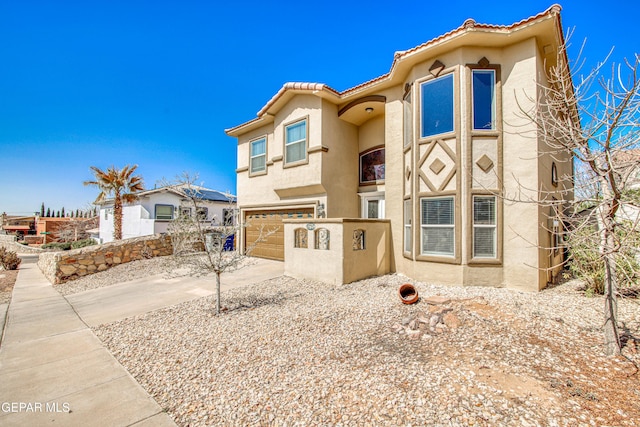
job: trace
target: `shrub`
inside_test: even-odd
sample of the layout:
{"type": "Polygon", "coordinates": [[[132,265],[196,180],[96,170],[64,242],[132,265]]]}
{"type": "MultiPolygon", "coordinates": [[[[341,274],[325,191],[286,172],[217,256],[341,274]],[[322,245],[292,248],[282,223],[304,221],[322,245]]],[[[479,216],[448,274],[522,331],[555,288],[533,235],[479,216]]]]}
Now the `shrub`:
{"type": "Polygon", "coordinates": [[[4,247],[0,247],[0,265],[3,269],[8,270],[16,270],[20,264],[22,260],[17,256],[16,252],[6,250],[4,247]]]}
{"type": "Polygon", "coordinates": [[[79,240],[71,243],[71,247],[72,249],[76,249],[94,245],[98,244],[97,243],[94,239],[88,238],[87,239],[79,240]]]}
{"type": "Polygon", "coordinates": [[[71,243],[69,242],[60,243],[56,242],[51,242],[53,243],[48,243],[41,246],[42,249],[51,249],[66,250],[70,250],[71,248],[71,243]]]}
{"type": "MultiPolygon", "coordinates": [[[[568,237],[568,242],[570,254],[570,269],[574,276],[581,278],[586,282],[586,294],[603,294],[605,286],[605,276],[604,261],[599,252],[599,235],[597,230],[594,226],[581,228],[570,233],[568,237]]],[[[615,255],[618,284],[618,290],[634,287],[640,285],[640,263],[638,259],[638,248],[640,244],[640,234],[630,223],[622,222],[616,232],[616,239],[619,244],[619,252],[615,255]]]]}

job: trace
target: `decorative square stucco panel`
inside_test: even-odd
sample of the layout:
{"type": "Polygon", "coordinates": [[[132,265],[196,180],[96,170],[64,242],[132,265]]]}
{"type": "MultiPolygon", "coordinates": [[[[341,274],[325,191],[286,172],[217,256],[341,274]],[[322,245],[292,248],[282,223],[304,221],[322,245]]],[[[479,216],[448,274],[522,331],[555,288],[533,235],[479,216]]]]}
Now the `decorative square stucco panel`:
{"type": "Polygon", "coordinates": [[[456,159],[455,145],[441,140],[437,140],[431,143],[421,146],[421,156],[419,162],[420,180],[420,192],[430,192],[443,191],[449,189],[455,189],[456,159]],[[452,144],[454,149],[450,148],[452,144]]]}
{"type": "Polygon", "coordinates": [[[499,185],[498,178],[498,147],[497,139],[493,138],[474,138],[472,141],[472,178],[472,188],[477,189],[498,189],[499,185]]]}

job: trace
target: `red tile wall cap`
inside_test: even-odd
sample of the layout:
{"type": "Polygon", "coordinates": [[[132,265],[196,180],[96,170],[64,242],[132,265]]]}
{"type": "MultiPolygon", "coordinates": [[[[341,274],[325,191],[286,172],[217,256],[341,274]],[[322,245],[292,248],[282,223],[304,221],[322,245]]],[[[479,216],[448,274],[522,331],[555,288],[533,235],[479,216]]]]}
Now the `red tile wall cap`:
{"type": "Polygon", "coordinates": [[[258,113],[258,117],[253,119],[238,126],[225,130],[226,133],[230,135],[242,128],[250,125],[261,120],[270,108],[282,97],[289,91],[307,91],[311,93],[322,91],[327,91],[338,98],[342,98],[348,95],[390,78],[398,63],[403,60],[406,56],[429,47],[446,39],[451,38],[465,32],[474,31],[479,29],[490,30],[496,30],[508,32],[542,18],[559,14],[562,8],[559,4],[554,4],[544,11],[538,14],[509,25],[498,25],[477,23],[474,19],[469,18],[459,27],[413,48],[403,51],[399,51],[395,52],[393,61],[389,72],[385,74],[340,92],[325,84],[319,83],[289,82],[284,84],[280,90],[272,97],[258,113]]]}
{"type": "Polygon", "coordinates": [[[301,91],[308,91],[312,93],[325,90],[339,97],[340,93],[334,89],[325,84],[321,83],[293,82],[289,82],[284,84],[280,90],[273,96],[257,114],[259,116],[261,116],[268,111],[271,106],[288,91],[292,90],[301,91]]]}
{"type": "Polygon", "coordinates": [[[554,4],[544,11],[536,15],[522,20],[514,24],[506,25],[480,24],[471,18],[464,21],[464,23],[459,27],[413,48],[403,51],[397,51],[394,55],[394,59],[389,72],[383,75],[341,92],[340,97],[380,81],[387,79],[392,73],[398,62],[408,55],[431,46],[445,39],[466,31],[472,31],[478,29],[501,30],[507,32],[528,24],[538,19],[559,14],[562,8],[559,4],[554,4]]]}

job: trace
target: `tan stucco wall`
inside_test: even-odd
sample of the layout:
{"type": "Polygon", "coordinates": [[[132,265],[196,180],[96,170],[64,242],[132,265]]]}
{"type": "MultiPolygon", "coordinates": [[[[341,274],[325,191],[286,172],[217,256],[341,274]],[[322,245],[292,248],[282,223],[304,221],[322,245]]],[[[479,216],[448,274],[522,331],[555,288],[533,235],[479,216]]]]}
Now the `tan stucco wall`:
{"type": "Polygon", "coordinates": [[[390,272],[392,249],[391,251],[390,224],[388,220],[337,219],[317,219],[312,221],[300,220],[284,220],[285,234],[285,275],[300,278],[307,278],[333,284],[350,283],[367,277],[386,274],[390,272]],[[315,229],[324,228],[330,231],[330,245],[328,250],[315,249],[315,229]],[[297,228],[307,229],[308,241],[308,248],[294,248],[294,233],[297,228]],[[365,230],[365,250],[353,250],[353,234],[356,229],[365,230]]]}
{"type": "Polygon", "coordinates": [[[327,217],[357,217],[359,213],[357,193],[358,183],[358,128],[353,125],[342,120],[338,117],[338,109],[336,105],[323,100],[323,143],[329,149],[322,156],[323,167],[322,174],[322,182],[327,192],[327,200],[326,209],[327,217]]]}
{"type": "MultiPolygon", "coordinates": [[[[246,171],[238,173],[238,194],[240,208],[323,203],[329,218],[361,216],[358,193],[385,191],[386,217],[390,220],[392,256],[384,270],[401,272],[416,279],[443,284],[496,286],[533,291],[545,286],[547,279],[546,267],[550,265],[549,251],[539,246],[549,246],[549,233],[541,227],[549,212],[536,203],[540,186],[550,185],[551,156],[539,156],[538,151],[545,148],[537,138],[535,127],[524,118],[520,109],[531,107],[536,95],[536,85],[543,73],[543,62],[535,38],[502,47],[461,47],[426,60],[405,71],[405,81],[372,94],[385,96],[384,115],[374,117],[358,126],[341,119],[337,113],[340,105],[313,95],[296,95],[275,115],[274,123],[239,137],[238,168],[248,166],[248,141],[263,132],[269,137],[268,160],[274,160],[266,175],[249,179],[246,171]],[[437,181],[443,177],[428,170],[430,161],[419,164],[431,141],[426,139],[420,145],[420,83],[431,76],[429,69],[436,59],[445,64],[445,72],[454,72],[456,100],[456,131],[441,137],[447,149],[437,145],[433,152],[456,170],[454,177],[446,186],[434,193],[418,177],[421,171],[437,181]],[[455,194],[457,222],[456,256],[452,259],[420,260],[420,196],[455,194]],[[502,128],[485,134],[471,130],[470,85],[471,72],[467,65],[476,64],[484,56],[492,66],[499,66],[501,102],[498,106],[502,128]],[[472,260],[472,195],[497,193],[499,242],[498,257],[492,262],[472,260]],[[309,162],[302,166],[284,169],[281,160],[283,145],[283,125],[305,116],[309,118],[309,162]],[[372,186],[358,186],[358,153],[382,145],[386,147],[386,179],[384,183],[372,186]],[[403,145],[403,97],[405,83],[413,84],[414,142],[408,151],[403,145]],[[404,226],[403,203],[406,196],[412,196],[413,252],[404,254],[404,226]],[[274,189],[311,187],[318,188],[318,192],[280,197],[274,189]],[[494,166],[491,173],[481,172],[475,161],[484,154],[493,160],[494,166]],[[454,153],[454,160],[447,157],[447,150],[454,153]]],[[[308,262],[308,252],[286,247],[285,257],[291,257],[291,272],[312,276],[327,281],[336,276],[346,278],[355,264],[339,266],[335,253],[315,253],[313,264],[308,262]]],[[[557,165],[559,175],[571,175],[571,165],[569,161],[557,165]]],[[[328,221],[327,226],[348,232],[346,224],[328,221]]],[[[312,245],[312,232],[308,243],[312,245]]],[[[358,255],[349,258],[352,262],[358,255]]]]}
{"type": "MultiPolygon", "coordinates": [[[[458,157],[463,158],[458,201],[461,216],[459,241],[461,260],[459,264],[442,262],[414,261],[420,249],[419,197],[413,197],[414,213],[413,224],[414,252],[408,260],[403,253],[403,216],[404,168],[387,166],[386,184],[387,218],[391,219],[396,270],[420,280],[450,284],[504,286],[519,289],[538,290],[540,281],[538,266],[539,214],[537,205],[533,203],[514,203],[516,199],[524,197],[529,202],[537,197],[538,177],[538,146],[535,133],[523,134],[536,129],[521,118],[513,93],[525,93],[535,96],[537,73],[537,48],[533,39],[503,49],[463,48],[417,65],[409,75],[409,81],[421,81],[436,58],[450,68],[457,67],[458,77],[456,83],[460,91],[459,120],[460,140],[458,157]],[[466,83],[470,73],[465,65],[475,63],[483,56],[501,66],[502,104],[504,132],[502,142],[502,182],[492,179],[484,182],[492,191],[504,191],[502,226],[503,234],[502,265],[468,265],[472,231],[468,219],[471,213],[469,188],[474,185],[467,165],[474,167],[471,159],[484,152],[497,157],[497,142],[476,145],[474,157],[470,151],[474,144],[467,144],[471,137],[466,126],[471,118],[465,102],[470,98],[466,83]]],[[[398,97],[392,100],[387,98],[386,117],[387,165],[400,165],[406,157],[402,139],[402,128],[393,130],[402,119],[402,100],[398,97]]],[[[415,116],[419,116],[419,83],[414,83],[413,99],[415,116]]],[[[419,136],[419,119],[414,124],[414,135],[419,136]]],[[[416,145],[408,156],[418,156],[416,145]]]]}
{"type": "Polygon", "coordinates": [[[523,115],[520,108],[526,109],[531,106],[526,97],[535,98],[537,90],[537,47],[534,39],[504,49],[505,62],[502,68],[504,125],[503,141],[504,159],[504,193],[506,199],[504,203],[504,284],[511,288],[533,291],[539,289],[540,275],[538,260],[538,207],[533,201],[537,200],[538,177],[538,155],[535,128],[523,115]]]}
{"type": "MultiPolygon", "coordinates": [[[[538,160],[538,167],[540,183],[539,188],[539,199],[545,202],[539,205],[539,241],[541,247],[539,251],[540,279],[541,285],[545,281],[552,282],[558,280],[563,268],[563,248],[555,248],[552,235],[553,225],[553,220],[557,219],[556,211],[562,212],[566,204],[561,205],[554,209],[551,205],[554,199],[558,201],[573,199],[573,165],[572,158],[569,152],[559,152],[557,148],[550,145],[541,137],[538,141],[538,150],[540,154],[538,160]],[[557,174],[557,185],[552,184],[552,168],[555,163],[557,174]]],[[[548,84],[544,69],[544,62],[538,51],[538,74],[541,84],[548,84]]]]}
{"type": "Polygon", "coordinates": [[[252,131],[239,137],[238,150],[238,203],[240,207],[262,205],[279,204],[283,202],[275,190],[316,185],[321,185],[321,150],[307,154],[308,162],[303,164],[291,167],[285,167],[283,163],[284,141],[284,126],[307,117],[308,139],[307,143],[309,151],[323,144],[321,99],[308,95],[300,95],[292,99],[290,103],[277,114],[272,124],[252,131]],[[263,136],[267,136],[267,170],[265,174],[249,177],[249,153],[250,141],[263,136]]]}

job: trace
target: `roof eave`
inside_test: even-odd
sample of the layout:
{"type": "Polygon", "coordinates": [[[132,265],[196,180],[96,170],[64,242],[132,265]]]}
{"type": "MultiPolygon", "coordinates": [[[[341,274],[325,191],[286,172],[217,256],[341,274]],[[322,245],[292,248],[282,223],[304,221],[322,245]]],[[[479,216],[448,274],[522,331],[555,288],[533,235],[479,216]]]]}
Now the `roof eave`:
{"type": "Polygon", "coordinates": [[[273,96],[257,114],[258,117],[232,128],[224,130],[227,135],[236,137],[249,131],[260,127],[274,121],[275,114],[292,98],[297,95],[304,94],[313,95],[328,100],[337,104],[341,101],[339,93],[335,90],[325,84],[319,83],[288,82],[284,84],[280,90],[273,96]]]}
{"type": "Polygon", "coordinates": [[[532,17],[508,26],[499,26],[483,24],[477,24],[472,20],[468,20],[461,26],[445,34],[406,51],[396,52],[390,71],[381,76],[346,90],[340,93],[342,103],[373,92],[377,92],[404,81],[411,68],[418,63],[431,58],[435,58],[445,52],[464,46],[506,46],[546,32],[540,29],[539,24],[546,22],[556,28],[549,28],[548,38],[554,37],[555,43],[559,44],[564,42],[561,27],[558,33],[557,28],[560,24],[560,5],[553,5],[544,12],[532,17]],[[469,36],[476,39],[469,43],[469,36]]]}
{"type": "Polygon", "coordinates": [[[258,117],[225,131],[227,135],[237,137],[274,121],[275,114],[294,96],[300,94],[310,94],[321,97],[339,105],[401,83],[406,77],[412,67],[418,63],[462,46],[506,46],[533,37],[540,39],[544,35],[547,39],[552,37],[555,44],[564,42],[560,21],[561,6],[554,4],[546,10],[536,15],[507,26],[480,24],[471,19],[466,20],[460,27],[406,51],[396,52],[389,72],[383,75],[341,92],[335,90],[324,84],[318,83],[286,83],[267,103],[258,113],[258,117]],[[547,21],[553,26],[547,34],[537,25],[547,21]],[[469,37],[477,39],[470,42],[469,37]]]}

